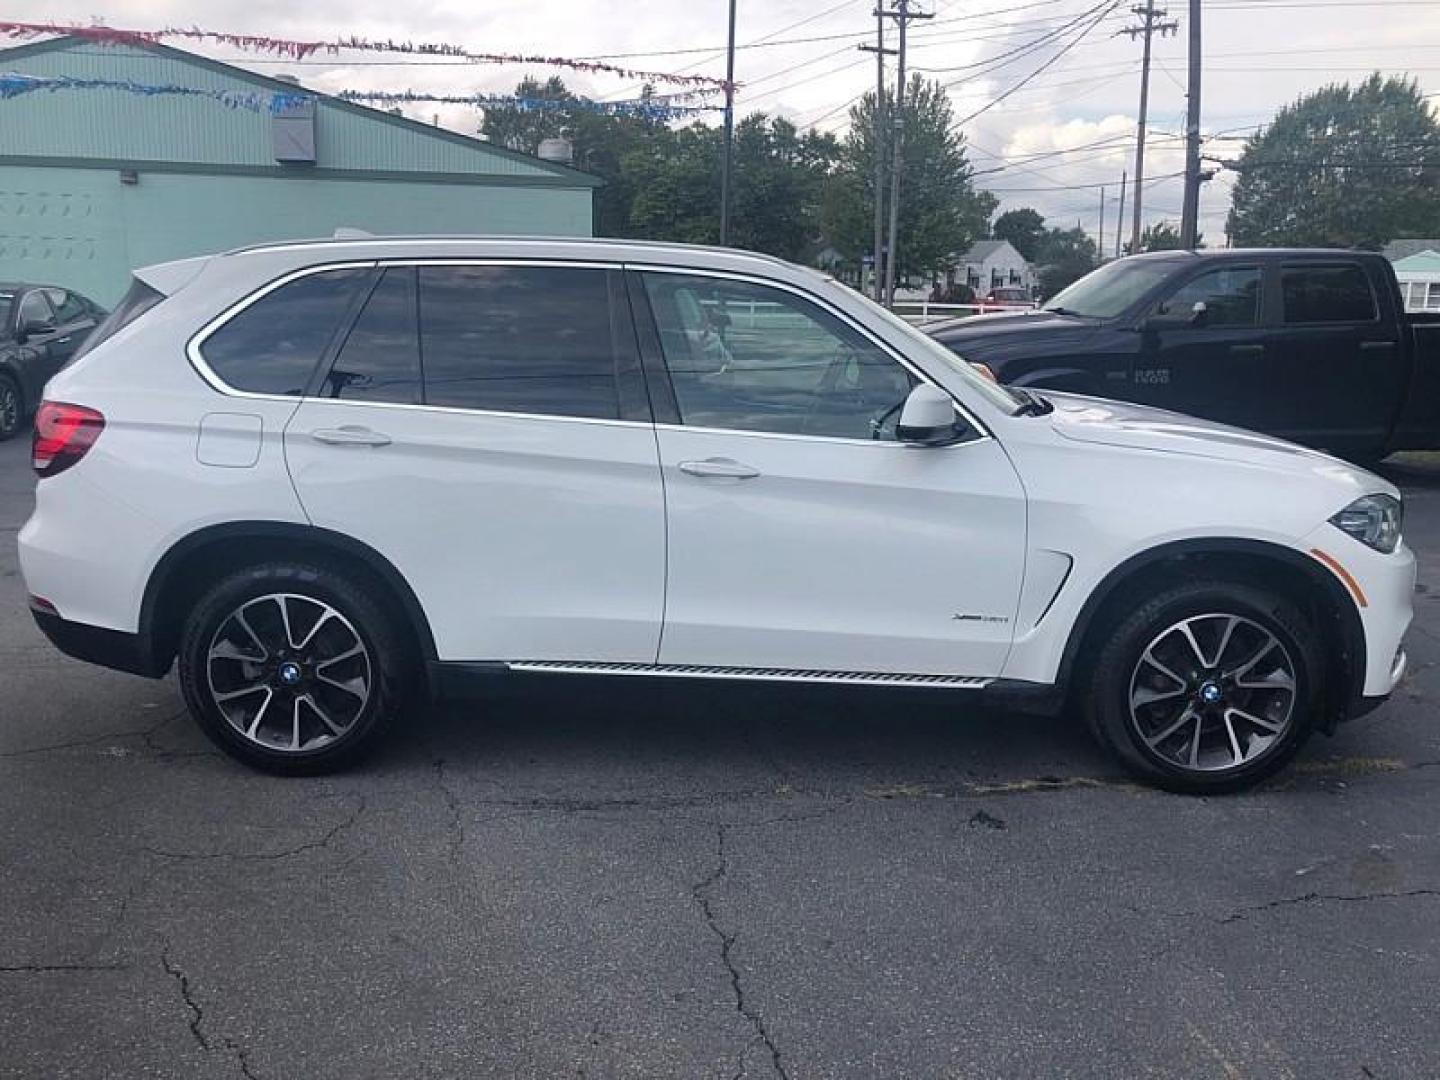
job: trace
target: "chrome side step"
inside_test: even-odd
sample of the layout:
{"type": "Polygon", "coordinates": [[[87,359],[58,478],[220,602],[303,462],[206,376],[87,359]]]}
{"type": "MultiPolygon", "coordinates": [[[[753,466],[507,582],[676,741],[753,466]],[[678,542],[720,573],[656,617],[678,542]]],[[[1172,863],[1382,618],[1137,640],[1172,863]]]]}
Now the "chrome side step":
{"type": "Polygon", "coordinates": [[[668,677],[713,678],[737,680],[950,688],[980,690],[992,683],[993,679],[951,675],[937,675],[800,670],[769,668],[758,669],[699,665],[673,665],[576,661],[515,661],[504,664],[510,671],[555,674],[579,674],[668,677]]]}

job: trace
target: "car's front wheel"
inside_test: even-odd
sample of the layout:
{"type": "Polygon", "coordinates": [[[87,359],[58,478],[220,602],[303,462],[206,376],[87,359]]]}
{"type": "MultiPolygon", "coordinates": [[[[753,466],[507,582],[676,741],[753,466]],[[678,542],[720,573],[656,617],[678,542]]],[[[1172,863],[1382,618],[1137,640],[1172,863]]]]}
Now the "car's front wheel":
{"type": "Polygon", "coordinates": [[[1221,581],[1201,581],[1178,585],[1153,596],[1119,621],[1097,654],[1086,702],[1091,729],[1136,775],[1161,787],[1192,793],[1218,792],[1248,787],[1276,773],[1296,754],[1313,730],[1320,705],[1322,672],[1320,640],[1309,620],[1284,597],[1250,585],[1221,581]]]}
{"type": "Polygon", "coordinates": [[[349,577],[321,565],[274,563],[242,569],[217,582],[198,600],[185,626],[179,652],[180,681],[190,711],[207,735],[226,753],[254,767],[277,773],[321,773],[347,766],[371,748],[403,701],[407,654],[388,614],[349,577]]]}

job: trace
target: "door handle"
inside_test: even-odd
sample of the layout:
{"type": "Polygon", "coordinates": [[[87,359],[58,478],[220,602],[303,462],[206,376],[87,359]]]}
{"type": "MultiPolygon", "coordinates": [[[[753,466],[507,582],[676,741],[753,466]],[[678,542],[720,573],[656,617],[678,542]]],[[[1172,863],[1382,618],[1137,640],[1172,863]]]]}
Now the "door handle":
{"type": "Polygon", "coordinates": [[[313,430],[310,434],[315,441],[328,445],[380,447],[391,444],[391,438],[387,435],[362,426],[347,425],[337,428],[313,430]]]}
{"type": "Polygon", "coordinates": [[[1369,351],[1390,350],[1395,348],[1396,343],[1392,341],[1380,341],[1372,340],[1360,342],[1360,349],[1363,351],[1369,351]]]}
{"type": "Polygon", "coordinates": [[[1229,352],[1233,355],[1250,355],[1261,354],[1266,350],[1264,344],[1236,344],[1229,347],[1229,352]]]}
{"type": "Polygon", "coordinates": [[[703,460],[680,462],[677,468],[689,475],[705,478],[719,478],[748,479],[758,477],[761,472],[753,467],[727,458],[711,458],[703,460]]]}
{"type": "Polygon", "coordinates": [[[66,336],[56,339],[54,343],[63,345],[64,344],[68,344],[71,340],[71,335],[66,335],[66,336]]]}

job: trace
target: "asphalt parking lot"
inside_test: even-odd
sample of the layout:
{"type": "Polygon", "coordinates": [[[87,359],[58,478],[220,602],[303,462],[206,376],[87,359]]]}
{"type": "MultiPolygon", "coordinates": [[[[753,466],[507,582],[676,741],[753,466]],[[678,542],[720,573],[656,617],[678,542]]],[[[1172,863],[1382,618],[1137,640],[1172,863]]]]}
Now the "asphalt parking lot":
{"type": "Polygon", "coordinates": [[[1209,800],[1165,795],[1128,785],[1071,722],[961,712],[943,697],[862,692],[557,684],[505,690],[490,703],[423,715],[363,769],[341,777],[288,781],[254,774],[215,753],[184,716],[176,687],[86,667],[52,651],[26,614],[13,540],[31,505],[28,444],[0,445],[0,1077],[1138,1077],[1415,1077],[1440,1075],[1440,695],[1439,464],[1412,462],[1388,469],[1409,495],[1409,537],[1422,562],[1411,676],[1388,708],[1312,742],[1295,768],[1260,792],[1209,800]]]}

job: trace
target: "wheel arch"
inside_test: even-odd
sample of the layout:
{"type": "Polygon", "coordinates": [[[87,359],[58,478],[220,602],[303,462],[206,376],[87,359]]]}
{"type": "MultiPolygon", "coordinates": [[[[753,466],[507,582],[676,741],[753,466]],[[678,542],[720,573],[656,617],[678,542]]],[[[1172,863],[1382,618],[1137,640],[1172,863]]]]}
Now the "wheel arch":
{"type": "Polygon", "coordinates": [[[422,674],[437,657],[433,634],[422,606],[406,579],[385,556],[361,541],[321,527],[276,521],[230,522],[203,528],[177,541],[159,560],[149,577],[140,608],[139,631],[154,666],[165,672],[176,656],[184,613],[205,588],[223,575],[247,565],[287,558],[315,558],[354,573],[380,588],[380,601],[410,634],[422,674]]]}
{"type": "Polygon", "coordinates": [[[1358,609],[1338,578],[1320,563],[1296,550],[1265,541],[1234,538],[1207,538],[1171,542],[1139,553],[1112,569],[1090,593],[1073,624],[1060,663],[1058,682],[1068,697],[1076,691],[1075,667],[1096,650],[1116,615],[1128,609],[1130,599],[1153,585],[1182,576],[1212,575],[1281,591],[1313,619],[1327,655],[1326,701],[1320,727],[1328,732],[1353,709],[1362,691],[1366,659],[1365,636],[1358,609]]]}

